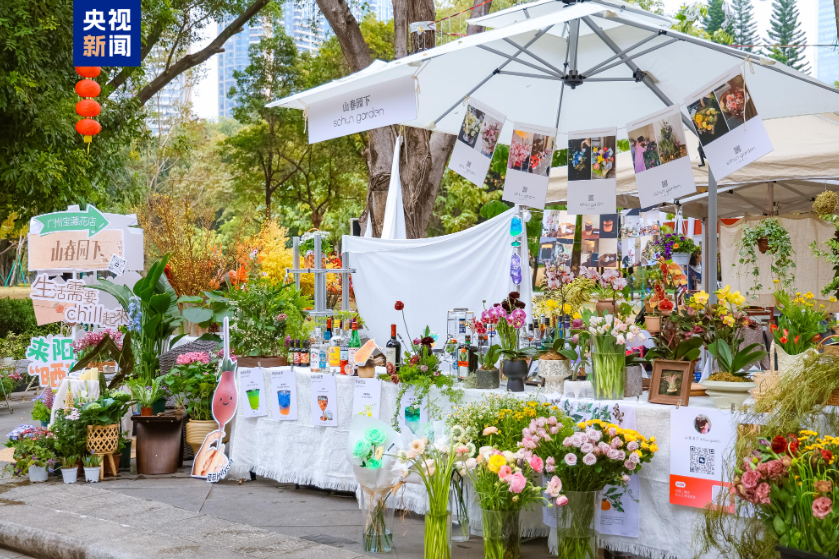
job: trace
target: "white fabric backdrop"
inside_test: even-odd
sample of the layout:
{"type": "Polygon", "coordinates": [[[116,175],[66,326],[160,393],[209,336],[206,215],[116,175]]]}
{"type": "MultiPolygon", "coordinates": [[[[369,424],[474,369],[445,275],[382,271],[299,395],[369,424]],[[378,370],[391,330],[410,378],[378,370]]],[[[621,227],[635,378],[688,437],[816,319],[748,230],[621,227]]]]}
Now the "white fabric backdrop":
{"type": "MultiPolygon", "coordinates": [[[[439,335],[441,344],[445,339],[447,311],[457,308],[468,308],[479,316],[483,308],[482,301],[486,299],[488,305],[499,301],[516,288],[510,278],[510,259],[515,248],[511,247],[510,223],[517,210],[512,209],[486,222],[458,233],[435,238],[390,240],[343,236],[343,251],[350,254],[350,267],[357,271],[351,275],[358,311],[365,321],[371,337],[382,347],[390,337],[390,325],[395,323],[405,342],[409,343],[401,314],[393,308],[397,299],[405,304],[405,317],[412,336],[419,337],[426,324],[439,335]]],[[[519,289],[523,300],[527,302],[528,320],[532,317],[530,284],[531,278],[525,235],[522,233],[522,283],[519,289]]]]}
{"type": "Polygon", "coordinates": [[[401,179],[399,170],[400,162],[400,149],[403,143],[402,136],[399,136],[396,141],[389,186],[382,229],[381,239],[403,239],[407,238],[403,204],[401,179]]]}

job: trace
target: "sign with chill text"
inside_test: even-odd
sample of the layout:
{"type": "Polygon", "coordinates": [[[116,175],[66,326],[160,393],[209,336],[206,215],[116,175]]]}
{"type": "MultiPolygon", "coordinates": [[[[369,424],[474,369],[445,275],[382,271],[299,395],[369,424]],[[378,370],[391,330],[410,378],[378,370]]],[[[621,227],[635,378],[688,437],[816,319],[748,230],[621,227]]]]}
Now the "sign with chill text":
{"type": "Polygon", "coordinates": [[[136,67],[141,65],[141,0],[73,0],[73,64],[77,67],[95,66],[112,67],[136,67]]]}
{"type": "Polygon", "coordinates": [[[308,110],[309,143],[312,144],[327,140],[415,119],[417,113],[415,88],[412,76],[408,76],[344,94],[336,95],[328,99],[313,103],[308,110]]]}

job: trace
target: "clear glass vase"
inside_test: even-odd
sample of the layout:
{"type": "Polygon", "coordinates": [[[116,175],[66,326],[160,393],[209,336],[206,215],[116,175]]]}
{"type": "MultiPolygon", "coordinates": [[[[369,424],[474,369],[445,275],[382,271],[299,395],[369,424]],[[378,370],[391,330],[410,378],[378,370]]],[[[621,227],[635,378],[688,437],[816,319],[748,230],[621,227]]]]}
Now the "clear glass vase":
{"type": "Polygon", "coordinates": [[[602,400],[623,400],[625,391],[625,365],[626,361],[625,344],[618,344],[615,337],[608,335],[591,336],[591,356],[593,372],[593,384],[595,399],[602,400]]]}
{"type": "Polygon", "coordinates": [[[521,555],[520,520],[520,510],[504,511],[482,510],[484,559],[520,559],[521,555]]]}
{"type": "Polygon", "coordinates": [[[451,559],[451,513],[447,511],[445,514],[433,514],[429,513],[425,515],[424,528],[424,559],[451,559]]]}
{"type": "Polygon", "coordinates": [[[470,531],[468,511],[468,504],[467,485],[464,479],[456,470],[452,475],[452,479],[450,493],[450,509],[452,512],[452,541],[459,542],[465,542],[470,540],[470,531]]]}
{"type": "Polygon", "coordinates": [[[567,491],[563,494],[568,498],[568,502],[556,510],[558,545],[558,557],[565,559],[597,559],[596,535],[595,522],[597,508],[601,503],[600,491],[575,492],[567,491]]]}
{"type": "Polygon", "coordinates": [[[393,549],[393,541],[392,526],[395,509],[388,507],[388,499],[391,494],[390,489],[378,492],[372,492],[362,487],[361,508],[363,519],[363,530],[362,537],[363,551],[375,553],[387,553],[393,549]]]}

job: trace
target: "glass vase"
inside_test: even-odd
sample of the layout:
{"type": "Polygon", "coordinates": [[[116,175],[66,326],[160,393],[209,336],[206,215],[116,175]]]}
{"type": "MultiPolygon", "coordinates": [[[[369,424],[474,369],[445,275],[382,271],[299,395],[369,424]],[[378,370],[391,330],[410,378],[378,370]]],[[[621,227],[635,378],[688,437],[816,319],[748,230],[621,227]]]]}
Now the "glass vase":
{"type": "Polygon", "coordinates": [[[450,509],[452,512],[452,541],[459,542],[465,542],[470,540],[470,531],[468,511],[468,503],[467,486],[463,478],[456,470],[452,475],[450,495],[450,509]]]}
{"type": "Polygon", "coordinates": [[[597,555],[595,521],[597,508],[601,503],[600,491],[591,491],[581,492],[567,491],[563,494],[568,498],[568,502],[556,510],[558,545],[558,557],[565,559],[597,559],[597,555]]]}
{"type": "Polygon", "coordinates": [[[484,559],[520,559],[521,555],[520,536],[520,510],[506,511],[482,510],[484,559]]]}
{"type": "Polygon", "coordinates": [[[424,528],[424,559],[451,559],[451,513],[447,511],[443,514],[433,514],[429,513],[425,515],[424,528]]]}
{"type": "Polygon", "coordinates": [[[363,532],[362,537],[363,551],[375,553],[386,553],[391,551],[393,547],[392,525],[394,516],[394,509],[388,506],[388,498],[391,494],[390,489],[378,492],[372,492],[362,487],[361,502],[361,509],[363,517],[363,532]]]}
{"type": "Polygon", "coordinates": [[[591,356],[593,372],[593,384],[595,399],[602,400],[623,400],[625,391],[625,365],[626,359],[625,344],[618,344],[615,337],[608,335],[600,335],[591,337],[591,356]]]}

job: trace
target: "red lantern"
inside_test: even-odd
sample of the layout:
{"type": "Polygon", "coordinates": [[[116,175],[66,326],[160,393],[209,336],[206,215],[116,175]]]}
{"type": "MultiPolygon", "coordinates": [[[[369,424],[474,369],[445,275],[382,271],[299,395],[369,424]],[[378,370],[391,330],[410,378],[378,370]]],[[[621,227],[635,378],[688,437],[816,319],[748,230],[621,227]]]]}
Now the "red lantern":
{"type": "Polygon", "coordinates": [[[96,82],[90,79],[85,79],[78,82],[75,87],[75,90],[78,95],[82,97],[96,97],[100,94],[101,90],[100,85],[96,82]]]}
{"type": "Polygon", "coordinates": [[[101,125],[97,121],[87,118],[78,121],[75,126],[77,132],[85,136],[85,142],[90,142],[89,136],[90,137],[97,134],[101,131],[101,125]]]}
{"type": "Polygon", "coordinates": [[[75,67],[76,72],[81,76],[87,78],[94,78],[98,76],[101,71],[101,67],[75,67]]]}
{"type": "Polygon", "coordinates": [[[94,100],[90,99],[85,99],[80,101],[76,105],[76,111],[80,116],[87,117],[94,117],[100,114],[101,110],[100,104],[94,100]]]}

